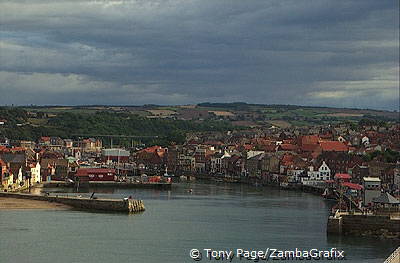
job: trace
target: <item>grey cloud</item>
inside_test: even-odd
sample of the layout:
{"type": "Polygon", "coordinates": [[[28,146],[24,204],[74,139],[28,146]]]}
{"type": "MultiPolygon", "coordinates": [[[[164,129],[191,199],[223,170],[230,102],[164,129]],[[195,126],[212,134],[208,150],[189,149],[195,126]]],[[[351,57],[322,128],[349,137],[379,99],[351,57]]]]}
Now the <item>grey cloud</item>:
{"type": "Polygon", "coordinates": [[[0,98],[0,103],[87,104],[91,103],[124,104],[158,103],[167,104],[192,103],[206,101],[244,101],[262,103],[283,103],[397,109],[399,102],[381,92],[397,96],[398,82],[398,1],[344,1],[322,0],[225,1],[183,0],[155,1],[76,1],[70,0],[56,1],[1,1],[0,6],[1,40],[0,45],[0,82],[0,92],[9,94],[7,98],[0,98]],[[14,90],[23,90],[28,94],[25,99],[12,95],[14,90]],[[356,81],[362,81],[364,87],[355,86],[356,81]],[[35,86],[30,83],[29,78],[35,79],[35,86]]]}

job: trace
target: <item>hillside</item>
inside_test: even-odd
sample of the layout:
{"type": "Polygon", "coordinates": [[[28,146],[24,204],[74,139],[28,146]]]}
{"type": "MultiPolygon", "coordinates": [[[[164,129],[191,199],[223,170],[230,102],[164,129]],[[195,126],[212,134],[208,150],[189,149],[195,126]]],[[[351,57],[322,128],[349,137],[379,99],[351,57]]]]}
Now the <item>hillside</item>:
{"type": "Polygon", "coordinates": [[[0,107],[0,120],[4,121],[0,128],[0,136],[16,139],[25,139],[36,140],[41,136],[59,136],[63,138],[70,138],[78,136],[106,135],[149,136],[158,136],[158,138],[148,139],[153,143],[167,144],[173,142],[182,142],[188,132],[221,131],[236,129],[259,127],[267,128],[274,126],[283,128],[322,125],[332,125],[344,122],[351,123],[355,125],[359,123],[372,125],[376,124],[383,125],[399,121],[399,112],[356,109],[346,109],[319,107],[308,107],[289,105],[268,105],[237,103],[202,103],[197,105],[169,106],[148,105],[138,106],[62,106],[0,107]]]}
{"type": "Polygon", "coordinates": [[[36,140],[42,136],[58,136],[62,138],[66,138],[87,137],[99,135],[122,135],[143,137],[145,141],[149,143],[168,144],[173,142],[180,143],[184,141],[186,133],[191,132],[216,131],[226,131],[234,128],[228,121],[211,121],[203,122],[163,119],[151,119],[130,113],[103,111],[95,111],[91,113],[84,112],[64,111],[56,113],[28,112],[19,108],[0,108],[0,119],[4,119],[5,123],[0,126],[0,137],[6,137],[12,139],[17,139],[36,140]],[[146,138],[144,137],[158,137],[156,138],[146,138]]]}
{"type": "Polygon", "coordinates": [[[379,121],[399,121],[399,112],[395,112],[364,109],[347,109],[323,107],[311,107],[291,105],[273,105],[249,104],[241,102],[236,103],[201,103],[197,105],[163,106],[154,105],[132,106],[88,106],[66,107],[32,107],[24,108],[28,111],[36,114],[45,115],[50,117],[63,112],[78,113],[85,113],[90,114],[100,111],[129,113],[147,118],[202,121],[207,120],[226,120],[230,122],[234,125],[247,126],[266,126],[275,125],[283,127],[315,125],[326,125],[344,121],[357,122],[363,119],[371,119],[379,121]]]}

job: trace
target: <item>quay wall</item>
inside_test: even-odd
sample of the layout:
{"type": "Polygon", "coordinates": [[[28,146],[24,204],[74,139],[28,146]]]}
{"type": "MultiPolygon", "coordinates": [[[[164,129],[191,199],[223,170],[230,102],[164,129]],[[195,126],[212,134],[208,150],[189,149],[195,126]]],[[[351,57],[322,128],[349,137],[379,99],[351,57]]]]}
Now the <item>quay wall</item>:
{"type": "Polygon", "coordinates": [[[381,215],[342,215],[338,217],[331,216],[328,220],[327,229],[328,234],[354,235],[357,236],[371,236],[387,238],[400,239],[400,219],[394,219],[389,216],[381,215]]]}
{"type": "MultiPolygon", "coordinates": [[[[172,185],[171,183],[137,183],[115,182],[108,182],[104,181],[106,182],[96,182],[82,183],[82,184],[78,186],[82,188],[88,187],[99,188],[119,188],[124,189],[122,188],[128,189],[132,188],[153,189],[164,189],[166,190],[171,189],[172,185]]],[[[59,182],[55,181],[47,182],[43,183],[43,187],[45,188],[50,187],[78,187],[73,183],[59,182]]]]}
{"type": "Polygon", "coordinates": [[[89,187],[99,187],[97,188],[106,187],[125,188],[135,188],[154,189],[171,189],[172,184],[170,183],[136,183],[116,182],[89,182],[89,187]]]}
{"type": "Polygon", "coordinates": [[[341,234],[342,232],[342,217],[337,217],[331,216],[328,218],[327,229],[327,233],[330,234],[341,234]]]}
{"type": "Polygon", "coordinates": [[[376,236],[391,237],[395,237],[400,238],[400,219],[391,219],[390,216],[368,215],[344,215],[342,221],[342,230],[344,234],[367,235],[376,236]]]}
{"type": "Polygon", "coordinates": [[[126,200],[104,199],[93,199],[73,197],[47,196],[34,195],[30,194],[16,193],[6,193],[0,192],[0,197],[5,197],[36,200],[40,201],[55,202],[67,205],[74,208],[81,210],[96,211],[113,212],[130,213],[141,212],[145,210],[145,208],[142,200],[134,200],[130,199],[126,200]]]}

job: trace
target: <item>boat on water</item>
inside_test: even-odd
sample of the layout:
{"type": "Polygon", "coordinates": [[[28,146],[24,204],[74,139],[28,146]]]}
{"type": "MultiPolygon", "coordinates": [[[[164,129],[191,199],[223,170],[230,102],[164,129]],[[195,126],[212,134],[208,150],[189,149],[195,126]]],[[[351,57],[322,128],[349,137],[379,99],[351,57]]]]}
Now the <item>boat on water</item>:
{"type": "Polygon", "coordinates": [[[166,166],[165,171],[163,176],[166,177],[175,177],[175,175],[173,174],[168,174],[168,169],[166,166]]]}
{"type": "Polygon", "coordinates": [[[327,200],[336,200],[336,197],[333,191],[332,192],[329,188],[325,188],[324,193],[323,191],[322,197],[326,199],[327,200]]]}

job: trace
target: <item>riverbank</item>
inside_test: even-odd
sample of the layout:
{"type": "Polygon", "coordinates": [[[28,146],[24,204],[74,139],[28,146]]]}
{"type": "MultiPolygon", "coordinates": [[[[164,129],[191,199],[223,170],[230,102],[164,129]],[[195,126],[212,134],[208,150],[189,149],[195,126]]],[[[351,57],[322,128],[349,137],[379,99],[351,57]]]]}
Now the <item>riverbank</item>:
{"type": "Polygon", "coordinates": [[[71,207],[63,204],[57,203],[53,203],[45,201],[34,200],[4,197],[0,197],[0,211],[5,210],[27,210],[32,209],[53,210],[62,210],[71,209],[71,207]]]}

